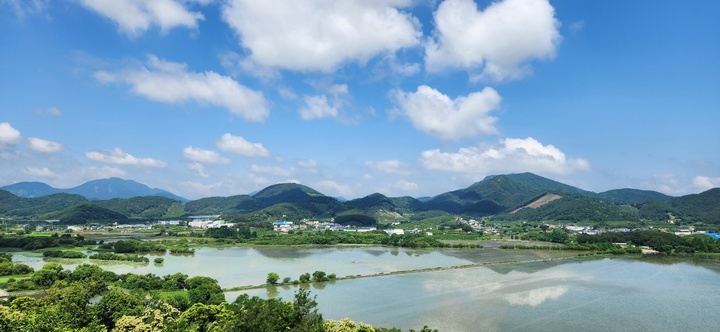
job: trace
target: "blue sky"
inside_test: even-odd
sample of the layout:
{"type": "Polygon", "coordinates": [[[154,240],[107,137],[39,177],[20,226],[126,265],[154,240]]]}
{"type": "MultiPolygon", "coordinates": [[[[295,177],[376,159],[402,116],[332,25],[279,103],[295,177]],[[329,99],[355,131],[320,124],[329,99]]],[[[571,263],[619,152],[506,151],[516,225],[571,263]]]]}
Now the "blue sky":
{"type": "Polygon", "coordinates": [[[492,174],[531,172],[592,191],[631,187],[678,195],[700,192],[720,185],[720,5],[718,1],[652,1],[514,0],[492,1],[449,0],[265,1],[239,0],[0,0],[0,185],[36,180],[64,189],[95,179],[114,177],[131,179],[189,198],[246,194],[279,182],[301,182],[328,195],[355,198],[378,192],[391,196],[430,196],[467,186],[492,174]]]}

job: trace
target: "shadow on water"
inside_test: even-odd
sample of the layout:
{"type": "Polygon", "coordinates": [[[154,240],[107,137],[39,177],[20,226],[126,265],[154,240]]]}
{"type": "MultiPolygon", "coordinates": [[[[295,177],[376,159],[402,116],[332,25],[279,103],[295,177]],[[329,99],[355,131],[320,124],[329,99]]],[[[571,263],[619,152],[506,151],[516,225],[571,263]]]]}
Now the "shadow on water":
{"type": "Polygon", "coordinates": [[[300,250],[293,248],[254,248],[255,251],[261,255],[268,258],[279,259],[294,259],[307,258],[317,253],[312,250],[300,250]]]}

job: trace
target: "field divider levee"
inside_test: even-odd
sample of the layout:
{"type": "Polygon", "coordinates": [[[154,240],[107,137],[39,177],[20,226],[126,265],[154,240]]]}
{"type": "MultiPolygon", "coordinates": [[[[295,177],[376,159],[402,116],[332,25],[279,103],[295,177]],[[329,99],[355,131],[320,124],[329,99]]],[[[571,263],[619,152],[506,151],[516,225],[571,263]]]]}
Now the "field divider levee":
{"type": "MultiPolygon", "coordinates": [[[[513,261],[493,262],[478,263],[440,267],[405,270],[386,272],[380,272],[372,274],[339,277],[331,281],[323,281],[322,283],[365,278],[383,277],[397,275],[431,272],[450,270],[454,270],[476,268],[492,266],[497,266],[515,264],[522,264],[544,262],[572,259],[577,259],[577,257],[571,256],[565,257],[543,258],[540,259],[513,261]]],[[[229,288],[224,288],[222,292],[230,292],[246,290],[268,288],[268,287],[297,286],[303,284],[287,283],[285,284],[272,284],[250,285],[241,286],[229,288]]],[[[304,284],[319,283],[321,282],[309,282],[304,284]]]]}

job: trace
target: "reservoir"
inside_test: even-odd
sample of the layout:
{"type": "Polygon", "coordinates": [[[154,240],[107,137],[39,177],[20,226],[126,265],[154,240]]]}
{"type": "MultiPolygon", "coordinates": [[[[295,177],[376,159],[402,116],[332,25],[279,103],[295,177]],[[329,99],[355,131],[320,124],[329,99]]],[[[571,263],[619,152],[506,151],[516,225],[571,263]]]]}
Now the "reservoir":
{"type": "MultiPolygon", "coordinates": [[[[320,270],[339,277],[387,273],[386,275],[303,285],[317,297],[319,310],[326,319],[341,319],[345,317],[377,326],[420,329],[424,325],[443,331],[567,331],[572,330],[595,331],[711,331],[717,329],[717,313],[720,306],[720,259],[696,261],[655,258],[616,258],[578,259],[576,253],[561,251],[501,250],[492,242],[481,249],[451,249],[417,250],[381,247],[280,248],[199,248],[193,256],[164,255],[164,264],[131,265],[127,264],[101,265],[106,269],[121,273],[153,273],[160,276],[180,272],[193,276],[204,275],[217,279],[223,288],[263,284],[268,272],[276,272],[282,278],[298,279],[300,274],[320,270]],[[387,274],[396,271],[433,268],[444,267],[448,269],[406,274],[387,274]],[[481,264],[473,267],[457,268],[470,264],[481,264]]],[[[289,285],[225,293],[230,302],[242,293],[265,298],[278,296],[290,301],[299,286],[289,285]]],[[[36,254],[16,252],[13,260],[24,262],[39,270],[46,261],[36,254]]],[[[59,260],[67,268],[72,269],[83,260],[59,260]]]]}

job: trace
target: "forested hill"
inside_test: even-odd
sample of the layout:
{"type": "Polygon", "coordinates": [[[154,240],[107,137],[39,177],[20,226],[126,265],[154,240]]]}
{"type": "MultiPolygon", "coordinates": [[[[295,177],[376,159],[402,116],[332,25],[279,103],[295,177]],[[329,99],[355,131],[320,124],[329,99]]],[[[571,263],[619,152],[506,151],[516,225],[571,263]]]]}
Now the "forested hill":
{"type": "MultiPolygon", "coordinates": [[[[0,190],[0,215],[17,218],[58,219],[63,221],[98,220],[93,217],[123,221],[180,218],[197,214],[230,215],[239,220],[262,221],[281,219],[324,218],[354,216],[365,221],[365,217],[419,218],[451,214],[475,217],[488,216],[497,220],[610,221],[665,220],[681,220],[689,222],[720,223],[720,187],[695,195],[672,197],[657,192],[623,188],[597,194],[529,173],[491,176],[466,188],[443,193],[422,201],[411,197],[388,197],[378,193],[343,202],[300,184],[288,183],[272,185],[252,195],[238,195],[226,197],[209,197],[187,202],[167,197],[153,196],[91,200],[76,194],[60,193],[30,198],[19,197],[7,191],[0,190]]],[[[47,187],[34,183],[33,188],[40,190],[47,187]]]]}
{"type": "Polygon", "coordinates": [[[188,200],[161,189],[151,188],[145,185],[132,180],[128,180],[117,178],[102,179],[93,180],[72,188],[64,189],[54,188],[44,183],[38,182],[22,182],[2,187],[0,189],[10,192],[19,197],[30,198],[40,197],[53,194],[60,193],[76,194],[84,197],[89,200],[104,200],[116,198],[130,198],[140,196],[161,196],[185,202],[188,200]]]}

